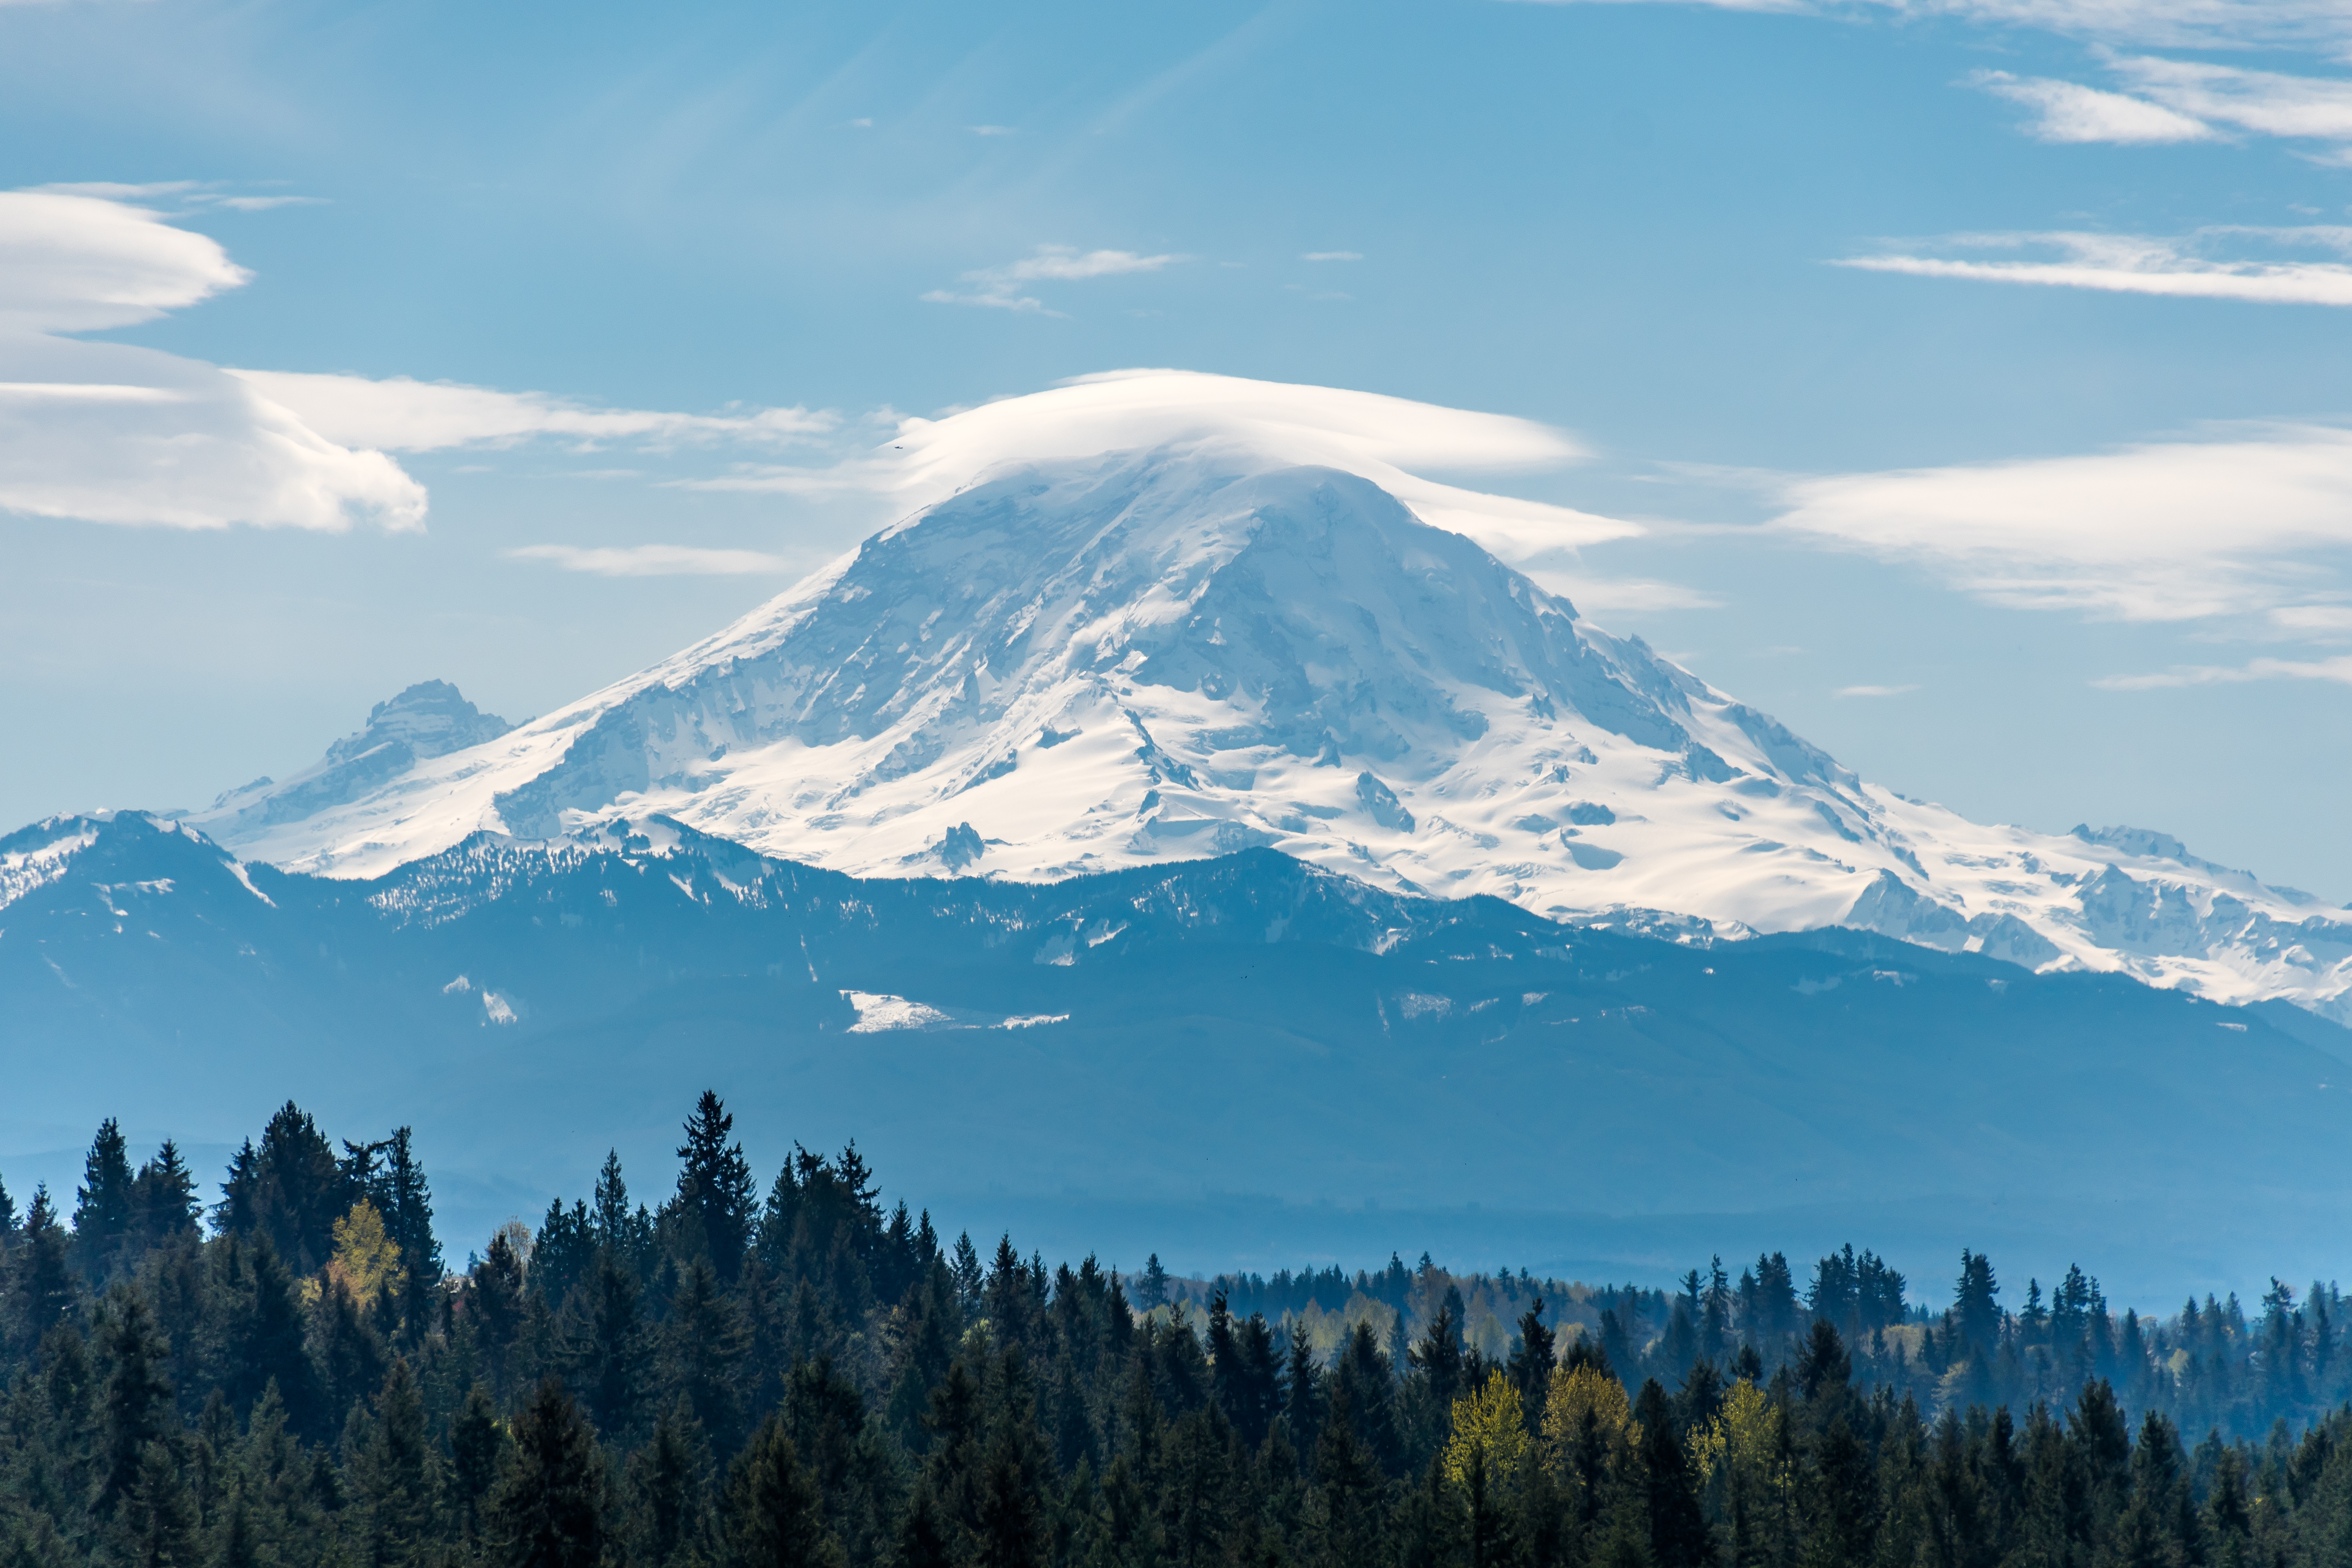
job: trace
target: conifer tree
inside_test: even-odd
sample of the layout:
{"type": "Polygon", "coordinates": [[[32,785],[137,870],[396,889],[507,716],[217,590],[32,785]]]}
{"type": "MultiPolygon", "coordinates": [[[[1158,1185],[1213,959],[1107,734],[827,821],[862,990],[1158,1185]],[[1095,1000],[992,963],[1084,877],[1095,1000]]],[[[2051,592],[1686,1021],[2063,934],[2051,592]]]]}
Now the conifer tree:
{"type": "Polygon", "coordinates": [[[628,1267],[644,1275],[653,1240],[653,1219],[642,1204],[633,1209],[617,1152],[610,1151],[599,1174],[591,1205],[597,1245],[614,1251],[628,1267]]]}
{"type": "Polygon", "coordinates": [[[1155,1252],[1149,1256],[1145,1268],[1139,1280],[1135,1301],[1139,1309],[1148,1311],[1169,1304],[1170,1296],[1167,1272],[1155,1252]]]}
{"type": "Polygon", "coordinates": [[[367,1510],[367,1547],[373,1568],[404,1568],[426,1560],[434,1521],[434,1477],[422,1395],[407,1360],[395,1357],[379,1394],[371,1438],[359,1464],[359,1489],[367,1510]]]}
{"type": "Polygon", "coordinates": [[[269,1119],[257,1149],[248,1141],[233,1159],[217,1218],[223,1229],[247,1235],[265,1234],[295,1273],[307,1277],[319,1271],[332,1254],[331,1225],[348,1210],[350,1198],[345,1173],[312,1118],[289,1100],[269,1119]]]}
{"type": "Polygon", "coordinates": [[[525,1272],[521,1258],[503,1229],[492,1237],[487,1254],[470,1272],[466,1308],[495,1389],[506,1389],[512,1384],[509,1363],[523,1331],[525,1272]]]}
{"type": "Polygon", "coordinates": [[[780,1415],[772,1414],[729,1469],[724,1568],[845,1568],[847,1557],[825,1524],[818,1488],[802,1462],[780,1415]]]}
{"type": "Polygon", "coordinates": [[[613,1248],[600,1247],[594,1254],[591,1276],[574,1289],[566,1305],[562,1337],[562,1357],[570,1384],[576,1388],[598,1430],[609,1439],[624,1438],[635,1430],[651,1358],[650,1332],[642,1316],[638,1276],[613,1248]]]}
{"type": "Polygon", "coordinates": [[[699,1228],[700,1244],[721,1283],[731,1285],[740,1273],[750,1244],[755,1196],[753,1179],[740,1145],[728,1142],[735,1121],[715,1092],[705,1090],[684,1127],[686,1141],[677,1151],[682,1165],[677,1185],[677,1203],[683,1215],[699,1228]]]}
{"type": "Polygon", "coordinates": [[[1305,1542],[1307,1561],[1317,1568],[1349,1568],[1375,1560],[1381,1543],[1384,1484],[1379,1458],[1355,1434],[1358,1423],[1350,1405],[1353,1384],[1343,1379],[1334,1384],[1328,1415],[1316,1447],[1305,1542]]]}
{"type": "Polygon", "coordinates": [[[194,1562],[200,1514],[185,1479],[180,1457],[173,1444],[155,1439],[145,1444],[108,1532],[115,1544],[115,1559],[139,1568],[176,1568],[194,1562]]]}
{"type": "Polygon", "coordinates": [[[179,1428],[171,1385],[163,1369],[167,1348],[154,1331],[152,1312],[143,1296],[128,1288],[118,1288],[107,1301],[99,1335],[99,1348],[105,1365],[105,1382],[100,1399],[101,1442],[94,1509],[103,1516],[114,1512],[151,1467],[149,1447],[178,1438],[179,1428]]]}
{"type": "Polygon", "coordinates": [[[1974,1254],[1963,1248],[1962,1269],[1956,1289],[1954,1313],[1955,1324],[1966,1342],[1975,1347],[1971,1353],[1979,1359],[1988,1356],[1997,1348],[2001,1316],[1997,1303],[1998,1285],[1990,1261],[1981,1254],[1974,1254]]]}
{"type": "Polygon", "coordinates": [[[982,1307],[982,1296],[984,1276],[976,1249],[967,1231],[960,1234],[955,1247],[952,1266],[961,1315],[968,1320],[979,1316],[982,1307]]]}
{"type": "Polygon", "coordinates": [[[505,1463],[509,1437],[487,1389],[478,1382],[469,1388],[463,1405],[451,1420],[448,1438],[451,1457],[450,1483],[451,1500],[465,1535],[469,1538],[480,1531],[482,1510],[505,1463]]]}
{"type": "Polygon", "coordinates": [[[72,1281],[68,1268],[68,1236],[55,1219],[45,1184],[36,1186],[7,1275],[11,1334],[19,1354],[28,1356],[47,1332],[70,1310],[74,1297],[72,1281]]]}
{"type": "Polygon", "coordinates": [[[630,1499],[630,1541],[632,1560],[652,1568],[671,1568],[700,1560],[711,1530],[709,1490],[711,1459],[689,1405],[681,1401],[662,1411],[647,1442],[630,1457],[627,1472],[630,1499]]]}
{"type": "Polygon", "coordinates": [[[1826,1568],[1864,1568],[1873,1561],[1873,1538],[1878,1521],[1879,1500],[1869,1453],[1841,1412],[1833,1416],[1817,1441],[1808,1489],[1808,1563],[1826,1568]]]}
{"type": "Polygon", "coordinates": [[[1633,1405],[1633,1421],[1639,1430],[1638,1466],[1644,1485],[1652,1554],[1658,1568],[1696,1568],[1711,1555],[1707,1529],[1699,1507],[1696,1485],[1665,1391],[1654,1379],[1646,1380],[1633,1405]]]}
{"type": "Polygon", "coordinates": [[[604,1461],[592,1430],[577,1406],[554,1378],[541,1381],[512,1424],[513,1453],[488,1500],[484,1520],[489,1561],[505,1568],[601,1568],[605,1544],[603,1518],[604,1461]]]}
{"type": "Polygon", "coordinates": [[[972,1541],[976,1561],[985,1568],[1045,1568],[1050,1544],[1047,1483],[1052,1461],[1036,1422],[1034,1387],[1019,1346],[1004,1348],[994,1369],[995,1397],[989,1441],[973,1491],[972,1541]]]}
{"type": "Polygon", "coordinates": [[[113,1270],[132,1231],[134,1219],[134,1180],[128,1157],[126,1143],[114,1117],[102,1121],[85,1159],[84,1184],[78,1189],[73,1221],[73,1249],[78,1268],[94,1285],[102,1285],[113,1270]]]}
{"type": "Polygon", "coordinates": [[[1454,1304],[1460,1300],[1449,1286],[1450,1300],[1439,1307],[1423,1337],[1410,1352],[1412,1366],[1426,1378],[1431,1399],[1442,1410],[1450,1409],[1463,1384],[1464,1364],[1463,1346],[1454,1304]]]}
{"type": "MultiPolygon", "coordinates": [[[[1335,1367],[1334,1384],[1345,1386],[1347,1405],[1358,1434],[1385,1474],[1401,1474],[1404,1452],[1395,1416],[1393,1376],[1390,1359],[1380,1351],[1368,1321],[1359,1321],[1335,1367]]],[[[1340,1402],[1335,1392],[1330,1420],[1337,1421],[1340,1402]]]]}
{"type": "Polygon", "coordinates": [[[434,1232],[432,1196],[424,1166],[414,1152],[412,1128],[402,1126],[383,1144],[383,1160],[372,1195],[383,1217],[389,1237],[404,1261],[401,1313],[416,1332],[427,1321],[440,1289],[445,1268],[441,1249],[434,1232]]]}
{"type": "Polygon", "coordinates": [[[1320,1435],[1324,1419],[1321,1371],[1317,1364],[1304,1324],[1294,1327],[1290,1333],[1284,1384],[1284,1414],[1291,1444],[1303,1456],[1312,1456],[1320,1435]]]}
{"type": "Polygon", "coordinates": [[[1554,1332],[1543,1322],[1545,1301],[1538,1294],[1517,1321],[1516,1341],[1507,1364],[1508,1376],[1533,1420],[1538,1418],[1548,1392],[1556,1358],[1554,1332]]]}
{"type": "Polygon", "coordinates": [[[131,1231],[142,1247],[152,1249],[198,1238],[196,1216],[202,1207],[197,1198],[195,1178],[184,1161],[173,1141],[165,1139],[154,1158],[142,1164],[133,1182],[131,1231]]]}
{"type": "Polygon", "coordinates": [[[736,1374],[747,1351],[746,1336],[736,1304],[722,1292],[710,1264],[698,1256],[688,1267],[673,1298],[664,1334],[663,1363],[668,1396],[685,1399],[715,1449],[721,1456],[731,1455],[743,1438],[746,1411],[736,1374]]]}

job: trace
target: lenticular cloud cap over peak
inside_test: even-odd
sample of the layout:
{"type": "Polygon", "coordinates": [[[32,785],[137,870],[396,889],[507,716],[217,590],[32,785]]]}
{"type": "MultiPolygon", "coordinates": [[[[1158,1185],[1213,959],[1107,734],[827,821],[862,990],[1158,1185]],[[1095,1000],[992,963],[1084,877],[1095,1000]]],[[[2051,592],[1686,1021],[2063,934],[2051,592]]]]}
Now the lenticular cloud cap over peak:
{"type": "Polygon", "coordinates": [[[1453,408],[1377,394],[1165,369],[1127,369],[1081,376],[1040,393],[999,400],[935,419],[908,418],[882,450],[835,478],[809,474],[805,489],[866,487],[899,499],[912,510],[929,505],[1003,468],[1136,450],[1187,446],[1262,462],[1328,467],[1357,474],[1383,487],[1433,524],[1462,532],[1511,559],[1640,534],[1639,525],[1565,507],[1444,484],[1422,477],[1422,471],[1525,472],[1561,467],[1586,458],[1588,451],[1565,431],[1526,418],[1453,408]]]}
{"type": "Polygon", "coordinates": [[[898,442],[925,468],[968,468],[1008,462],[1034,462],[1193,441],[1227,445],[1294,462],[1341,467],[1519,470],[1551,468],[1583,459],[1587,452],[1565,433],[1529,419],[1451,408],[1361,391],[1267,382],[1178,370],[1132,369],[1083,375],[1040,393],[990,403],[938,420],[908,419],[902,424],[898,442]]]}

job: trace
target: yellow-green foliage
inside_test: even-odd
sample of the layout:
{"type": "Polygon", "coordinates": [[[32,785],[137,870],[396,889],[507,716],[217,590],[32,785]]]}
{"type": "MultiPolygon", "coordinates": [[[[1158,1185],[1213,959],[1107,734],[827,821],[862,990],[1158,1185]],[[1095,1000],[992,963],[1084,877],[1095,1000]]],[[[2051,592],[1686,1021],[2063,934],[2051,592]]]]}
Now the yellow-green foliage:
{"type": "Polygon", "coordinates": [[[1564,1366],[1554,1369],[1541,1427],[1548,1453],[1556,1466],[1590,1424],[1612,1440],[1631,1426],[1630,1405],[1622,1384],[1613,1376],[1588,1365],[1570,1369],[1564,1366]]]}
{"type": "Polygon", "coordinates": [[[1692,1459],[1703,1489],[1719,1473],[1728,1476],[1733,1485],[1748,1491],[1785,1489],[1791,1480],[1783,1459],[1780,1424],[1785,1416],[1752,1382],[1743,1377],[1727,1392],[1719,1414],[1702,1429],[1693,1431],[1689,1440],[1692,1459]]]}
{"type": "Polygon", "coordinates": [[[343,1284],[356,1301],[371,1304],[386,1281],[396,1281],[400,1274],[401,1250],[388,1237],[381,1215],[364,1197],[333,1225],[334,1254],[326,1272],[343,1284]]]}
{"type": "Polygon", "coordinates": [[[1327,1360],[1351,1338],[1359,1322],[1369,1322],[1378,1343],[1387,1345],[1398,1315],[1396,1310],[1357,1290],[1337,1311],[1327,1311],[1311,1300],[1303,1312],[1287,1321],[1295,1332],[1303,1330],[1318,1359],[1327,1360]]]}
{"type": "Polygon", "coordinates": [[[1495,1371],[1483,1386],[1454,1399],[1452,1413],[1452,1435],[1444,1455],[1444,1468],[1448,1479],[1457,1488],[1466,1488],[1475,1460],[1482,1456],[1487,1486],[1498,1489],[1515,1482],[1530,1445],[1519,1394],[1500,1371],[1495,1371]]]}

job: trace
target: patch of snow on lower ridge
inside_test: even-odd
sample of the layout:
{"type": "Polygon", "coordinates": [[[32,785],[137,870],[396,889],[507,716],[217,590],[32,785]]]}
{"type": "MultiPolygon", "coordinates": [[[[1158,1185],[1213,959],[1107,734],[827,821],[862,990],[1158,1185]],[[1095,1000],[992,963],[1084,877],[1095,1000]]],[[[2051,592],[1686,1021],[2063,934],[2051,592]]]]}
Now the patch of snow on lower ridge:
{"type": "Polygon", "coordinates": [[[949,1021],[947,1015],[941,1011],[901,996],[849,990],[841,993],[857,1012],[857,1021],[847,1031],[856,1035],[926,1027],[949,1021]]]}

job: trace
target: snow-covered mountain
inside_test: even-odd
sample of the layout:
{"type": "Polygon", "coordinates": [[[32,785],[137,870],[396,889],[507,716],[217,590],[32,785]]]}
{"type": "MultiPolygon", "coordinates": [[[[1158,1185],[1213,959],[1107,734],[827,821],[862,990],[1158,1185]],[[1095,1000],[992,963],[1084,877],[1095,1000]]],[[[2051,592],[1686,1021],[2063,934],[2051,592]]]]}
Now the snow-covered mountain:
{"type": "Polygon", "coordinates": [[[1496,895],[1554,918],[1701,937],[1855,925],[1936,948],[1983,952],[2036,969],[2117,970],[2231,1003],[2277,997],[2352,1021],[2352,913],[2198,859],[2164,836],[2119,828],[2057,837],[1983,825],[1866,783],[1784,728],[1630,638],[1608,633],[1463,535],[1431,526],[1371,479],[1219,442],[1185,442],[1012,465],[913,515],[708,641],[512,731],[437,683],[402,694],[302,778],[247,787],[188,820],[247,858],[336,877],[373,877],[484,832],[616,848],[656,814],[772,855],[865,876],[965,874],[1035,880],[1264,847],[1400,891],[1496,895]]]}

